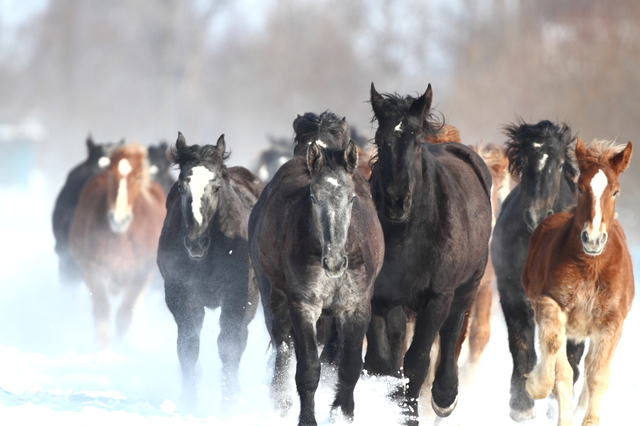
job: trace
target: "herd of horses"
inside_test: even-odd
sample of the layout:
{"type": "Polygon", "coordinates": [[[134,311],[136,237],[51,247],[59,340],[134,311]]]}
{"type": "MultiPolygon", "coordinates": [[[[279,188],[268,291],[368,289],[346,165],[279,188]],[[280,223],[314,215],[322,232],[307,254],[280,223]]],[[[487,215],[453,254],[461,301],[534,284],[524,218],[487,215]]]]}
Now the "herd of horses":
{"type": "Polygon", "coordinates": [[[433,114],[431,86],[419,97],[378,92],[372,83],[369,97],[377,126],[373,147],[357,144],[346,120],[329,111],[299,115],[294,121],[294,148],[277,141],[256,175],[245,168],[226,166],[229,154],[223,134],[214,145],[189,145],[180,133],[174,146],[143,147],[134,143],[97,143],[87,138],[88,158],[71,172],[55,203],[53,226],[62,282],[85,282],[90,290],[98,340],[102,348],[109,346],[109,294],[125,294],[116,315],[116,333],[122,336],[131,322],[133,307],[158,268],[164,281],[166,303],[178,326],[177,350],[182,372],[182,402],[187,410],[197,407],[196,372],[205,308],[221,308],[218,347],[222,365],[223,395],[227,398],[239,392],[238,368],[260,299],[275,356],[271,392],[276,409],[285,416],[293,405],[288,369],[295,353],[295,383],[300,402],[299,425],[315,425],[315,396],[323,363],[336,364],[338,375],[331,415],[354,419],[354,388],[364,368],[371,374],[406,378],[389,396],[401,406],[404,424],[418,425],[420,395],[430,394],[432,408],[439,417],[449,416],[458,403],[458,363],[464,341],[469,347],[466,372],[475,368],[488,341],[494,280],[507,326],[513,368],[509,406],[512,419],[521,422],[535,417],[534,401],[553,393],[559,404],[558,425],[572,425],[572,394],[587,340],[590,346],[584,364],[585,383],[577,407],[585,412],[582,425],[598,425],[600,401],[608,385],[610,362],[634,296],[633,267],[622,229],[616,218],[615,203],[620,191],[618,177],[629,164],[632,148],[598,140],[586,146],[567,125],[548,122],[507,124],[505,147],[493,145],[466,146],[455,129],[433,114]],[[172,164],[180,170],[176,181],[168,171],[172,164]],[[539,361],[535,350],[538,325],[539,361]]]}

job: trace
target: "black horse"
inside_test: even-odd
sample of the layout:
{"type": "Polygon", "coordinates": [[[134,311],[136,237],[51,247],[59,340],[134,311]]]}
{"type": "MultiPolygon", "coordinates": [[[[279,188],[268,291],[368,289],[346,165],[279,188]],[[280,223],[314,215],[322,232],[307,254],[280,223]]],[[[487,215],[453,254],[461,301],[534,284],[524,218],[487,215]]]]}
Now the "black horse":
{"type": "Polygon", "coordinates": [[[182,370],[182,401],[188,409],[194,409],[197,405],[195,374],[195,365],[199,354],[200,336],[206,307],[212,309],[221,307],[218,348],[223,367],[223,395],[227,397],[237,391],[238,383],[238,368],[248,337],[248,325],[255,315],[259,296],[249,264],[247,230],[250,212],[264,186],[258,178],[243,167],[227,168],[224,135],[219,138],[216,145],[188,146],[180,133],[171,154],[173,162],[180,167],[179,179],[171,189],[167,199],[167,213],[159,243],[158,254],[158,265],[165,282],[165,300],[178,326],[178,355],[182,370]]]}
{"type": "Polygon", "coordinates": [[[167,154],[168,148],[168,143],[163,141],[156,145],[152,145],[148,147],[149,173],[151,178],[160,184],[164,190],[167,195],[175,182],[175,178],[171,175],[170,170],[172,164],[167,154]]]}
{"type": "Polygon", "coordinates": [[[109,142],[95,143],[91,135],[86,138],[87,158],[81,163],[76,166],[69,172],[66,180],[56,200],[52,216],[52,226],[55,239],[55,250],[59,258],[59,275],[60,281],[66,284],[79,284],[82,280],[81,271],[69,251],[69,231],[79,196],[86,182],[92,177],[103,171],[109,166],[111,153],[119,146],[124,145],[124,139],[117,143],[109,142]]]}
{"type": "Polygon", "coordinates": [[[369,321],[374,281],[381,267],[384,253],[383,236],[366,180],[357,169],[357,148],[348,138],[348,126],[344,120],[326,116],[324,120],[305,114],[310,120],[298,118],[295,123],[298,155],[282,166],[263,192],[251,215],[249,227],[251,257],[262,298],[266,323],[276,355],[271,393],[283,415],[293,405],[287,390],[292,339],[295,347],[297,366],[295,380],[301,404],[299,425],[315,425],[314,395],[320,379],[320,366],[316,325],[319,319],[327,316],[335,319],[340,345],[337,392],[332,408],[340,408],[347,419],[352,419],[354,411],[353,391],[362,370],[362,345],[369,321]],[[346,148],[341,148],[342,142],[347,142],[346,148]]]}
{"type": "Polygon", "coordinates": [[[419,394],[429,368],[431,347],[438,331],[440,335],[441,355],[432,390],[432,406],[440,417],[449,416],[457,402],[458,384],[455,348],[465,312],[472,304],[487,261],[492,216],[490,199],[491,175],[484,161],[468,146],[457,143],[430,144],[425,139],[439,130],[430,112],[432,97],[431,85],[419,98],[394,94],[379,94],[372,83],[370,100],[379,126],[374,137],[378,152],[370,180],[372,194],[384,232],[385,248],[384,265],[376,281],[372,305],[372,320],[367,335],[368,347],[364,367],[371,373],[399,376],[403,373],[409,379],[408,385],[396,394],[405,410],[408,424],[417,424],[419,394]],[[405,336],[406,320],[403,307],[417,314],[413,340],[402,362],[402,345],[405,336]]]}
{"type": "MultiPolygon", "coordinates": [[[[566,124],[558,125],[546,120],[535,124],[522,123],[504,127],[509,140],[505,143],[511,176],[520,182],[505,199],[494,229],[491,245],[491,255],[497,279],[500,301],[508,329],[509,345],[513,360],[513,369],[511,381],[510,415],[515,422],[534,418],[534,402],[525,389],[526,376],[533,368],[537,361],[534,344],[535,329],[534,314],[522,284],[522,273],[527,256],[530,236],[538,224],[546,217],[555,212],[561,212],[576,204],[577,196],[574,180],[577,172],[569,154],[573,150],[575,138],[566,124]]],[[[574,372],[574,382],[580,373],[577,367],[584,350],[584,344],[575,344],[568,340],[567,353],[574,372]]]]}

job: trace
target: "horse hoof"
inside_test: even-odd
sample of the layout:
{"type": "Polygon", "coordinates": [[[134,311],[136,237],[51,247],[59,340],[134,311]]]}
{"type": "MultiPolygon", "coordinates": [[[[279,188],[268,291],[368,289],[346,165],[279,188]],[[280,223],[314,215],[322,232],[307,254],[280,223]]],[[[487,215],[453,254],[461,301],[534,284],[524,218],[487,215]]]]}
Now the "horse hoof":
{"type": "Polygon", "coordinates": [[[443,408],[439,407],[432,396],[431,400],[431,404],[437,416],[442,417],[447,417],[452,413],[455,408],[457,404],[458,399],[457,395],[454,401],[449,407],[443,408]]]}
{"type": "Polygon", "coordinates": [[[510,416],[512,420],[518,422],[522,422],[533,419],[535,416],[535,408],[533,407],[529,409],[524,411],[519,411],[512,408],[510,410],[510,416]]]}

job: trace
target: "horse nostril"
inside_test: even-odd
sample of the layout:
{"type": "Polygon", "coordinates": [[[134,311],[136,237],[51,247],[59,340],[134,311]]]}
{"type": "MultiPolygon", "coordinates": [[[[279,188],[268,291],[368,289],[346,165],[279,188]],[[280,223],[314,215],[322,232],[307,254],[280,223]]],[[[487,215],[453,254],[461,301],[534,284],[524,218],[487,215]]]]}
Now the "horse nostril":
{"type": "Polygon", "coordinates": [[[184,243],[185,247],[189,250],[191,250],[192,246],[188,238],[186,236],[184,239],[184,243]]]}
{"type": "Polygon", "coordinates": [[[598,241],[599,245],[603,245],[606,243],[608,236],[609,235],[605,232],[603,232],[598,239],[598,241]]]}
{"type": "Polygon", "coordinates": [[[553,214],[554,213],[553,210],[548,210],[547,213],[546,217],[547,215],[547,217],[553,214]]]}
{"type": "Polygon", "coordinates": [[[343,261],[341,269],[346,269],[348,265],[348,260],[347,256],[343,256],[343,261]]]}
{"type": "Polygon", "coordinates": [[[202,249],[203,247],[203,249],[208,247],[210,243],[210,238],[206,236],[204,236],[200,239],[199,244],[202,249]]]}
{"type": "Polygon", "coordinates": [[[589,237],[587,231],[582,231],[581,234],[581,239],[584,244],[588,243],[589,241],[589,237]]]}

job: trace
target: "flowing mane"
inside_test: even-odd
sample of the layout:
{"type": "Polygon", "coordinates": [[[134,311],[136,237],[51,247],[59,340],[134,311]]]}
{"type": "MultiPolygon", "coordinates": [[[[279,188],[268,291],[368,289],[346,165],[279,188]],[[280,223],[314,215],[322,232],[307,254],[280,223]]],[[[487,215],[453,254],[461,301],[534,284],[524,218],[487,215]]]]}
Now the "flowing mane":
{"type": "MultiPolygon", "coordinates": [[[[569,126],[565,123],[558,126],[547,120],[542,121],[536,124],[527,124],[520,120],[519,122],[506,125],[503,129],[509,140],[505,142],[506,154],[509,160],[509,172],[514,180],[519,181],[522,175],[524,160],[526,156],[525,152],[533,143],[540,143],[540,140],[544,140],[556,137],[565,139],[564,152],[566,158],[573,158],[576,135],[571,135],[569,126]]],[[[565,161],[563,168],[565,178],[573,188],[577,172],[575,165],[570,161],[565,161]]]]}

